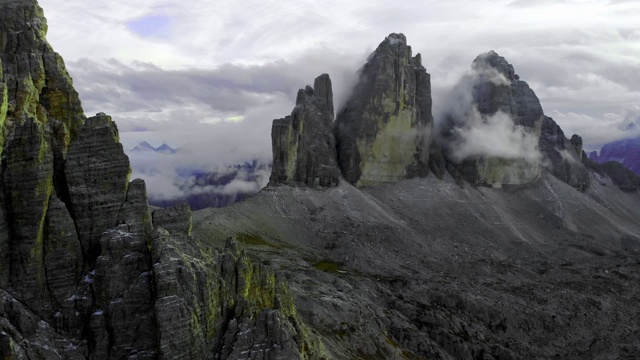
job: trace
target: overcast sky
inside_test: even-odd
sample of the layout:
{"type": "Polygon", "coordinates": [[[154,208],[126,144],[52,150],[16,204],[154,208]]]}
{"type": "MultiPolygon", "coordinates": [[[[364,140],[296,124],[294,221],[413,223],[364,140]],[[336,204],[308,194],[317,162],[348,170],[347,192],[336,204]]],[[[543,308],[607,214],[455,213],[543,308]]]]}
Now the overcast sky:
{"type": "Polygon", "coordinates": [[[640,134],[637,125],[634,133],[624,132],[633,121],[640,121],[640,2],[634,0],[514,1],[405,1],[373,0],[348,2],[333,0],[258,1],[158,0],[132,1],[40,0],[49,24],[48,41],[64,58],[88,114],[103,111],[113,116],[120,128],[126,149],[145,139],[157,147],[164,141],[175,147],[190,146],[199,152],[203,163],[235,162],[254,157],[271,158],[270,126],[272,120],[290,114],[297,89],[312,83],[315,76],[326,72],[332,76],[336,105],[343,104],[356,77],[356,72],[368,55],[391,32],[404,32],[415,53],[422,53],[423,63],[432,77],[432,88],[436,113],[440,99],[468,68],[478,54],[494,49],[513,64],[521,79],[527,81],[539,97],[546,114],[554,118],[569,136],[574,133],[582,135],[588,149],[609,141],[640,134]]]}

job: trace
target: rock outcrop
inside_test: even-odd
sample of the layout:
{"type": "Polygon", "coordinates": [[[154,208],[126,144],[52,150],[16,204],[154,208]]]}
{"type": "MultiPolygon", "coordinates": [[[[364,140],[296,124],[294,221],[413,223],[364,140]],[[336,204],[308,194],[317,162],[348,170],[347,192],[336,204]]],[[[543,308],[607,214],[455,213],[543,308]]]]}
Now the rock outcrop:
{"type": "Polygon", "coordinates": [[[8,105],[7,118],[9,122],[20,122],[27,118],[37,119],[40,123],[45,124],[52,118],[62,122],[70,130],[71,138],[75,138],[77,128],[84,122],[84,115],[78,95],[66,70],[62,59],[46,41],[47,23],[43,11],[34,0],[2,1],[0,5],[0,35],[0,55],[4,76],[4,81],[7,87],[8,105]]]}
{"type": "Polygon", "coordinates": [[[310,186],[319,186],[328,187],[338,185],[339,175],[336,159],[336,142],[332,130],[334,117],[333,96],[331,81],[328,74],[324,74],[315,79],[313,87],[309,86],[299,90],[295,107],[290,116],[273,121],[272,129],[273,163],[270,184],[304,184],[310,186]]]}
{"type": "Polygon", "coordinates": [[[373,186],[418,176],[426,176],[428,171],[429,145],[433,126],[430,76],[422,65],[420,53],[412,57],[411,47],[407,45],[405,36],[401,34],[391,34],[381,43],[361,70],[360,79],[345,107],[338,115],[336,121],[336,135],[339,165],[343,175],[347,181],[358,186],[373,186]]]}
{"type": "Polygon", "coordinates": [[[531,88],[515,72],[513,66],[495,52],[491,51],[477,57],[472,64],[472,71],[464,77],[454,90],[452,103],[441,131],[440,145],[446,160],[432,166],[441,169],[444,165],[453,176],[476,185],[520,185],[532,183],[540,179],[544,168],[563,181],[580,190],[584,190],[589,184],[588,173],[581,160],[582,140],[576,135],[569,140],[551,118],[545,116],[539,100],[531,88]]]}
{"type": "Polygon", "coordinates": [[[120,143],[117,128],[111,117],[104,114],[99,114],[94,117],[90,118],[79,128],[77,140],[70,146],[65,165],[65,176],[69,193],[69,207],[74,217],[85,256],[91,260],[96,258],[100,252],[100,240],[103,232],[117,225],[117,214],[125,200],[131,172],[129,161],[120,143]]]}
{"type": "Polygon", "coordinates": [[[573,135],[569,140],[564,134],[561,128],[555,122],[552,118],[545,116],[542,125],[539,143],[540,152],[544,155],[545,165],[549,172],[564,182],[583,192],[589,185],[589,177],[587,168],[584,166],[583,161],[582,139],[577,135],[573,135]]]}
{"type": "MultiPolygon", "coordinates": [[[[191,236],[191,210],[186,206],[150,212],[144,181],[138,180],[129,183],[130,165],[119,141],[118,129],[110,117],[102,113],[88,119],[83,115],[79,100],[61,59],[45,41],[46,24],[40,7],[33,0],[19,1],[0,1],[0,144],[3,148],[0,174],[0,359],[52,359],[56,358],[129,359],[214,359],[238,358],[249,352],[254,359],[287,358],[321,358],[323,350],[322,344],[297,315],[293,300],[286,287],[269,268],[253,262],[233,244],[221,254],[191,236]]],[[[333,110],[330,81],[325,75],[316,81],[315,95],[303,90],[300,114],[308,131],[317,126],[324,131],[324,138],[302,144],[313,154],[317,145],[331,148],[333,110]]],[[[315,170],[308,172],[310,181],[323,185],[337,183],[335,156],[328,155],[334,162],[332,175],[323,175],[324,167],[313,165],[315,170]]]]}

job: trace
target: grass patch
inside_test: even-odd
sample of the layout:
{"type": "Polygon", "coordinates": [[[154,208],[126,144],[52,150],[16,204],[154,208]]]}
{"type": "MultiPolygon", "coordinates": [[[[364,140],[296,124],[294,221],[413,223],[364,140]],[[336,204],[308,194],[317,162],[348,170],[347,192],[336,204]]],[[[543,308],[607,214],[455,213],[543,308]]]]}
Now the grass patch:
{"type": "Polygon", "coordinates": [[[313,264],[313,267],[319,270],[330,273],[334,274],[341,273],[345,273],[339,269],[339,265],[338,263],[327,260],[323,260],[313,264]]]}
{"type": "Polygon", "coordinates": [[[236,233],[235,238],[240,242],[244,244],[255,246],[266,246],[278,249],[282,247],[278,245],[265,240],[260,236],[255,234],[242,232],[244,233],[236,233]]]}

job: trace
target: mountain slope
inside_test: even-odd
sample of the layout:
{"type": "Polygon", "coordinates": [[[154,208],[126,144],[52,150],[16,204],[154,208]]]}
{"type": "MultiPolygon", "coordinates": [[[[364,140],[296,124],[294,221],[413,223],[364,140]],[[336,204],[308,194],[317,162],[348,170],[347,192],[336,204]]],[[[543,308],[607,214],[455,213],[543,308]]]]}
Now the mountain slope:
{"type": "Polygon", "coordinates": [[[337,189],[321,190],[284,186],[267,188],[258,195],[224,209],[209,209],[194,213],[194,235],[220,243],[227,234],[233,234],[249,248],[249,253],[276,268],[292,289],[300,314],[307,318],[336,358],[476,358],[485,354],[498,358],[598,358],[630,356],[640,351],[638,317],[640,234],[640,196],[623,193],[606,180],[598,177],[586,195],[547,174],[533,185],[507,189],[459,188],[451,178],[442,181],[432,178],[408,180],[392,185],[360,190],[342,182],[337,189]]]}

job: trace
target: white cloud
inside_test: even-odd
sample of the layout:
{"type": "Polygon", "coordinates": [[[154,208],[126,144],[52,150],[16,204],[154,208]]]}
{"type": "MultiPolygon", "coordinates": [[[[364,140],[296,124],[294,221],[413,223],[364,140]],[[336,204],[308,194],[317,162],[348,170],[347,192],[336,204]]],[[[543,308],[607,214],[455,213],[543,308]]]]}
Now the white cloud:
{"type": "Polygon", "coordinates": [[[456,161],[480,156],[497,157],[508,159],[523,159],[530,163],[534,164],[540,161],[541,156],[538,150],[538,138],[533,134],[528,132],[523,126],[515,125],[513,119],[507,114],[500,111],[490,116],[484,116],[478,111],[477,107],[473,107],[471,111],[465,119],[465,124],[453,129],[454,140],[449,146],[452,152],[451,154],[456,161]]]}
{"type": "Polygon", "coordinates": [[[311,83],[316,75],[327,72],[332,76],[337,107],[345,101],[356,71],[369,53],[391,32],[404,32],[415,53],[422,52],[423,62],[432,76],[434,108],[445,107],[447,100],[445,91],[455,84],[477,55],[493,49],[505,57],[537,94],[546,112],[555,118],[567,134],[580,133],[588,145],[625,135],[620,131],[608,131],[612,120],[605,115],[614,113],[624,120],[628,108],[640,105],[640,48],[638,44],[640,3],[603,0],[583,1],[471,1],[467,0],[398,2],[387,0],[326,1],[224,0],[213,2],[206,0],[181,1],[167,0],[89,2],[82,0],[39,0],[49,21],[49,41],[65,59],[78,87],[87,113],[103,111],[112,114],[123,130],[148,128],[151,132],[136,132],[122,136],[132,141],[158,137],[171,144],[197,143],[202,154],[213,154],[209,160],[249,157],[256,153],[270,155],[270,122],[291,112],[296,89],[311,83]],[[130,23],[153,16],[161,16],[168,27],[161,32],[162,36],[145,36],[131,27],[130,23]],[[221,121],[213,125],[200,123],[209,119],[240,119],[244,120],[233,124],[221,121]]]}

